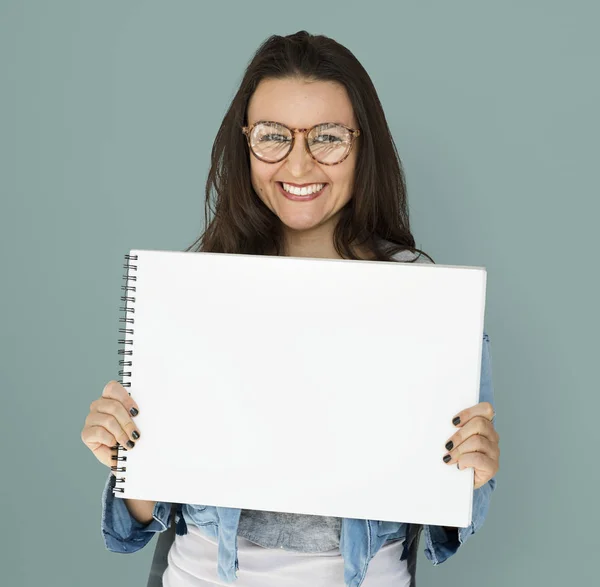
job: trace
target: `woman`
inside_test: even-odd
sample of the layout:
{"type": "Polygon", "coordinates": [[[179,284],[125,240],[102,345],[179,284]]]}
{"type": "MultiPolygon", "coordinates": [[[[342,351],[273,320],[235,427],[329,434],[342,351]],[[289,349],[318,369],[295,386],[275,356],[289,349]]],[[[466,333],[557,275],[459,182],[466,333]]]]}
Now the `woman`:
{"type": "MultiPolygon", "coordinates": [[[[206,231],[188,250],[321,258],[424,262],[434,262],[416,247],[410,229],[403,172],[379,99],[367,73],[347,49],[325,36],[313,36],[303,31],[288,37],[272,36],[261,46],[251,62],[216,137],[206,189],[206,231]]],[[[416,555],[420,532],[424,532],[426,556],[436,565],[449,558],[484,522],[498,469],[499,439],[492,423],[494,416],[488,336],[484,332],[480,400],[476,406],[468,406],[453,419],[456,431],[440,449],[440,457],[450,466],[474,469],[473,523],[467,529],[258,511],[185,504],[176,507],[177,536],[169,550],[163,585],[171,587],[197,587],[236,582],[241,587],[294,585],[361,586],[415,585],[416,555]]],[[[103,495],[102,529],[107,548],[116,552],[135,552],[174,523],[171,504],[113,499],[114,476],[110,474],[103,495]]],[[[113,447],[117,442],[132,449],[143,434],[134,423],[140,407],[119,383],[112,381],[92,405],[81,438],[103,464],[112,465],[113,447]]]]}

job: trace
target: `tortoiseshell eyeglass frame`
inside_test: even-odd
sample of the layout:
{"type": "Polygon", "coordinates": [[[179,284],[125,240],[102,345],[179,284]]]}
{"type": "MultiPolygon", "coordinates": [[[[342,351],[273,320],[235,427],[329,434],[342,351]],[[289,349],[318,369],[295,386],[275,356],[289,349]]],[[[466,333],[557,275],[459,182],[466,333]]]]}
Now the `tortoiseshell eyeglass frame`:
{"type": "Polygon", "coordinates": [[[293,150],[297,133],[299,132],[303,134],[305,150],[313,160],[322,165],[334,166],[340,164],[349,156],[356,141],[355,140],[362,132],[358,129],[353,129],[342,124],[336,123],[319,123],[308,129],[297,128],[293,129],[280,122],[260,120],[249,127],[245,126],[241,129],[243,133],[246,137],[249,148],[253,155],[258,159],[266,163],[273,164],[277,163],[285,159],[293,150]],[[328,124],[334,124],[342,127],[349,131],[351,136],[350,145],[347,152],[341,160],[334,163],[324,163],[315,158],[310,149],[308,143],[307,134],[315,128],[319,126],[327,125],[328,124]],[[255,126],[261,124],[273,124],[281,126],[289,130],[292,135],[292,140],[288,152],[282,157],[275,161],[267,161],[259,157],[254,151],[250,142],[250,136],[255,126]]]}

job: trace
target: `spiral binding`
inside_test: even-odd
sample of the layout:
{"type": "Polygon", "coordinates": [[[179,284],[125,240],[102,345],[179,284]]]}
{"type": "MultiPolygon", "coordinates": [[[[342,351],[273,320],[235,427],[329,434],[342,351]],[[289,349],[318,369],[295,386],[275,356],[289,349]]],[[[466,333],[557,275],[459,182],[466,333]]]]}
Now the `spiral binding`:
{"type": "MultiPolygon", "coordinates": [[[[128,283],[137,281],[137,276],[130,273],[137,270],[137,266],[130,263],[132,260],[137,261],[138,257],[137,255],[124,254],[126,262],[123,266],[128,272],[122,277],[127,283],[120,288],[126,292],[120,299],[125,302],[124,306],[119,309],[125,313],[124,317],[119,318],[119,322],[132,325],[134,324],[134,318],[127,315],[134,314],[136,309],[132,306],[135,302],[135,296],[128,296],[127,291],[136,292],[136,287],[128,283]]],[[[126,347],[133,345],[133,340],[126,335],[134,335],[134,328],[119,328],[119,333],[126,334],[125,338],[117,340],[119,344],[125,345],[125,348],[117,350],[119,355],[132,357],[133,353],[132,349],[126,347]]],[[[111,456],[113,461],[122,462],[127,462],[127,456],[122,453],[128,450],[119,444],[111,448],[117,449],[117,454],[111,456]]],[[[125,477],[117,477],[115,483],[114,492],[124,493],[124,487],[116,487],[116,484],[125,482],[125,477]]],[[[121,359],[118,364],[123,367],[132,367],[133,362],[130,357],[130,360],[121,359]]],[[[115,472],[126,472],[127,467],[117,465],[111,466],[111,470],[115,472]]],[[[131,370],[120,369],[118,373],[123,377],[131,377],[131,370]]],[[[131,382],[126,382],[121,379],[117,381],[124,387],[131,388],[131,382]]]]}

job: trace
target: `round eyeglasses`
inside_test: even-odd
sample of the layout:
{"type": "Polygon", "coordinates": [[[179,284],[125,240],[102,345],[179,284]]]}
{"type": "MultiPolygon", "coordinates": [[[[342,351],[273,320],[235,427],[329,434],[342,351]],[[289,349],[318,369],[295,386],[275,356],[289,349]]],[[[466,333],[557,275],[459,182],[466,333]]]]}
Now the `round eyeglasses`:
{"type": "Polygon", "coordinates": [[[301,132],[304,136],[304,142],[306,150],[313,159],[319,163],[326,165],[336,165],[344,161],[349,155],[356,138],[360,135],[360,130],[350,128],[338,123],[320,123],[309,129],[292,129],[281,123],[270,121],[259,121],[249,127],[242,127],[242,131],[246,137],[249,147],[256,158],[267,163],[276,163],[283,160],[291,151],[294,145],[296,132],[301,132]]]}

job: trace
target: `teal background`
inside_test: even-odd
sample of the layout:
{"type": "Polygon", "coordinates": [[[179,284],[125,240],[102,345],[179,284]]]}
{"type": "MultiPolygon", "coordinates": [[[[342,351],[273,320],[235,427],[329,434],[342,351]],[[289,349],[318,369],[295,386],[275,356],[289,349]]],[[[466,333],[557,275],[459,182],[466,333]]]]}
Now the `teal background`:
{"type": "Polygon", "coordinates": [[[454,557],[436,568],[420,552],[419,586],[554,586],[590,584],[598,541],[598,466],[596,461],[598,401],[598,218],[600,211],[598,183],[600,83],[598,73],[600,5],[591,1],[345,2],[55,1],[0,1],[0,251],[1,258],[0,421],[2,436],[0,583],[13,587],[47,585],[100,587],[108,584],[144,587],[154,544],[129,557],[105,552],[100,532],[100,494],[107,472],[79,440],[89,405],[118,371],[117,342],[123,256],[130,248],[182,250],[202,231],[204,184],[216,131],[253,52],[270,34],[290,34],[302,29],[331,36],[349,48],[368,70],[378,91],[407,175],[413,231],[417,241],[438,263],[486,266],[488,273],[486,328],[491,338],[494,380],[502,454],[497,488],[485,527],[454,557]]]}

